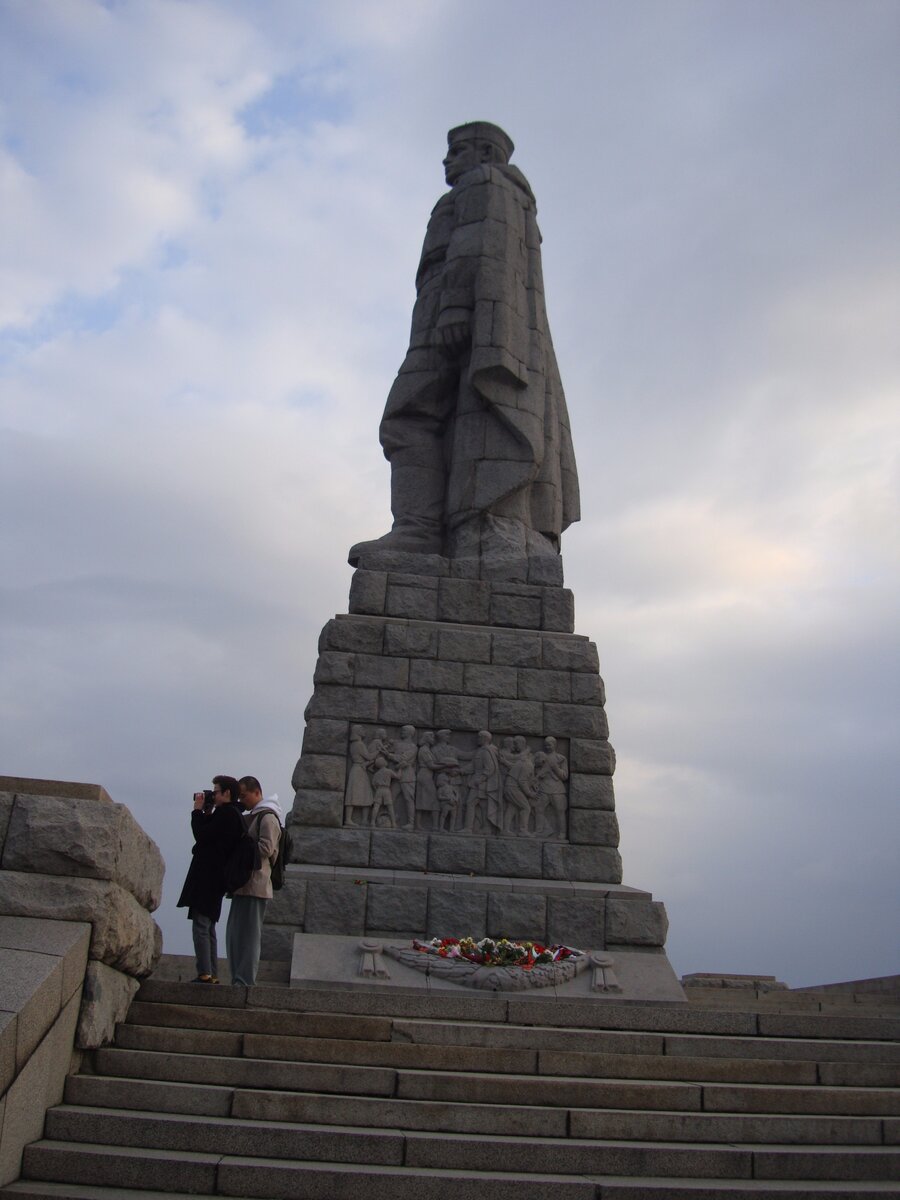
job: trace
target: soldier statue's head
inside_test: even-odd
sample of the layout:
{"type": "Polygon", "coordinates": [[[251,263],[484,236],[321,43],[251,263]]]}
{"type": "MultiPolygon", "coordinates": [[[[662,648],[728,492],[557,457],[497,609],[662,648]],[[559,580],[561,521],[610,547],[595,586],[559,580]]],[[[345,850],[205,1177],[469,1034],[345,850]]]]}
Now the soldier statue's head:
{"type": "Polygon", "coordinates": [[[501,128],[489,122],[477,121],[455,127],[448,132],[448,153],[443,161],[446,181],[451,187],[467,172],[480,165],[508,163],[514,149],[513,142],[501,128]]]}

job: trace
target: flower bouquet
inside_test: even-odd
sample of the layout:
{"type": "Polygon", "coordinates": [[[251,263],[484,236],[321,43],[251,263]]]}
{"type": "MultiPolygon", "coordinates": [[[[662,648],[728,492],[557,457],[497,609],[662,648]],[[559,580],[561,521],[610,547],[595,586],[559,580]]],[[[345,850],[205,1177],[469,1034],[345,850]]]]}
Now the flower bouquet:
{"type": "Polygon", "coordinates": [[[447,937],[421,941],[414,939],[413,945],[416,950],[448,959],[461,958],[480,965],[516,967],[528,970],[539,964],[550,964],[583,955],[583,951],[563,945],[546,946],[534,941],[516,941],[505,938],[496,939],[487,937],[477,941],[470,937],[457,938],[447,937]]]}

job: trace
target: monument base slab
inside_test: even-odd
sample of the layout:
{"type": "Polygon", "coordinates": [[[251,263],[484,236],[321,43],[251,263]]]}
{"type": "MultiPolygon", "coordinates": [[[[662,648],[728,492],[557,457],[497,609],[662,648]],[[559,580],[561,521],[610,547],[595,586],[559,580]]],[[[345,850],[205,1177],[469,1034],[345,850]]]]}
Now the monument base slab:
{"type": "Polygon", "coordinates": [[[411,939],[391,938],[380,939],[297,933],[293,937],[290,979],[291,988],[338,988],[370,993],[428,994],[496,1003],[497,998],[539,1000],[549,1003],[564,999],[592,1000],[600,1003],[645,1002],[686,1002],[685,994],[663,950],[618,948],[613,952],[598,952],[584,947],[584,964],[570,979],[543,987],[519,987],[469,986],[431,971],[419,970],[394,956],[396,952],[425,961],[433,957],[412,949],[411,939]]]}

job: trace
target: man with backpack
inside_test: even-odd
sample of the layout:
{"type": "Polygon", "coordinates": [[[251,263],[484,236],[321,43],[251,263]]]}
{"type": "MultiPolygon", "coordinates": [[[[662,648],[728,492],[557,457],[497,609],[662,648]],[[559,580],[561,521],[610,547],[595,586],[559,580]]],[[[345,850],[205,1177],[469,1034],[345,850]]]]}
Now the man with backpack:
{"type": "Polygon", "coordinates": [[[248,835],[255,841],[258,851],[258,863],[247,882],[233,892],[226,932],[226,946],[232,984],[251,986],[255,983],[261,953],[261,934],[266,904],[273,895],[271,876],[273,864],[278,856],[284,821],[283,812],[276,798],[264,799],[259,781],[253,776],[244,776],[239,780],[240,802],[244,809],[244,821],[248,835]]]}

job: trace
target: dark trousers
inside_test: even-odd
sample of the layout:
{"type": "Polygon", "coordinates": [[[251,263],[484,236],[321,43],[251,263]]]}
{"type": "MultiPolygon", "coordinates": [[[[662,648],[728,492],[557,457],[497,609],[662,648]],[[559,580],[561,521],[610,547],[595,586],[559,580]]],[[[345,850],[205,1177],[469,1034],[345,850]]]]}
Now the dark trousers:
{"type": "Polygon", "coordinates": [[[260,959],[262,926],[267,900],[259,897],[236,895],[232,898],[226,930],[226,948],[232,984],[250,986],[255,983],[260,959]]]}
{"type": "Polygon", "coordinates": [[[197,976],[209,975],[215,978],[218,974],[216,921],[193,909],[189,911],[192,921],[192,934],[196,960],[197,976]]]}

